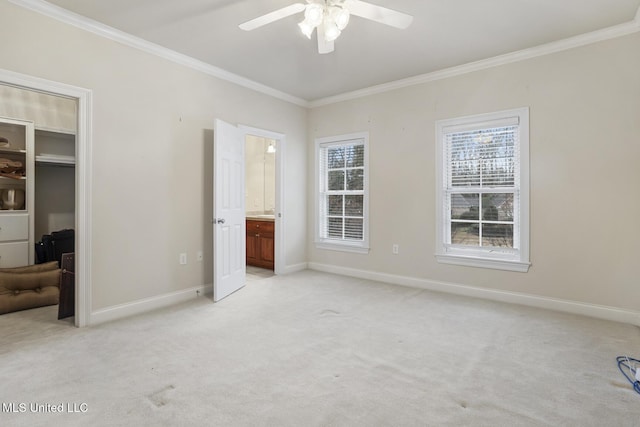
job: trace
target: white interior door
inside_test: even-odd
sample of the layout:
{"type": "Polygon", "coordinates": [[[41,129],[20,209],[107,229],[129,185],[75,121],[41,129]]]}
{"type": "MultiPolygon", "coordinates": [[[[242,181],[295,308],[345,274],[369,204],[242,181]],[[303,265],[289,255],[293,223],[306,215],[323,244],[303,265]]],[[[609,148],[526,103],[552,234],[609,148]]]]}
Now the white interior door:
{"type": "Polygon", "coordinates": [[[245,285],[246,261],[246,254],[245,249],[246,243],[244,193],[244,181],[245,177],[244,164],[244,135],[237,127],[216,118],[214,126],[214,196],[214,220],[213,235],[214,247],[214,301],[219,301],[245,285]]]}

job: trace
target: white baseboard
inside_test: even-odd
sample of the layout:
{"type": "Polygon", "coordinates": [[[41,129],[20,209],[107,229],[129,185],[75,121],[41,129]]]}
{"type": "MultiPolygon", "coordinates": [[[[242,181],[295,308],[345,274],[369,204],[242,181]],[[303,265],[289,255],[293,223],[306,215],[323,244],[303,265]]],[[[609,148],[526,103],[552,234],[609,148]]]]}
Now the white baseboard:
{"type": "MultiPolygon", "coordinates": [[[[204,285],[165,294],[136,301],[113,306],[98,310],[91,313],[89,321],[89,325],[94,325],[142,313],[167,306],[184,302],[198,297],[198,294],[211,296],[213,293],[213,284],[204,285]]],[[[289,274],[307,269],[307,263],[299,263],[301,264],[290,265],[285,267],[283,274],[289,274]]]]}
{"type": "Polygon", "coordinates": [[[282,274],[288,274],[293,273],[304,270],[308,268],[308,264],[305,262],[306,263],[302,263],[291,265],[285,266],[283,271],[282,274]]]}
{"type": "Polygon", "coordinates": [[[464,285],[382,273],[324,264],[309,262],[307,268],[314,270],[399,285],[460,295],[516,304],[588,316],[608,320],[632,324],[640,326],[640,312],[613,307],[539,296],[521,293],[482,288],[464,285]]]}
{"type": "MultiPolygon", "coordinates": [[[[91,313],[90,318],[89,325],[94,325],[142,313],[167,306],[184,302],[197,297],[198,297],[198,291],[200,295],[213,295],[213,284],[205,284],[205,285],[165,294],[136,301],[104,308],[91,313]]],[[[307,269],[307,263],[301,263],[285,267],[283,274],[289,274],[307,269]]]]}
{"type": "Polygon", "coordinates": [[[89,325],[94,325],[138,314],[175,304],[187,301],[212,292],[212,285],[203,285],[144,299],[128,303],[113,306],[98,310],[91,313],[90,318],[89,325]]]}

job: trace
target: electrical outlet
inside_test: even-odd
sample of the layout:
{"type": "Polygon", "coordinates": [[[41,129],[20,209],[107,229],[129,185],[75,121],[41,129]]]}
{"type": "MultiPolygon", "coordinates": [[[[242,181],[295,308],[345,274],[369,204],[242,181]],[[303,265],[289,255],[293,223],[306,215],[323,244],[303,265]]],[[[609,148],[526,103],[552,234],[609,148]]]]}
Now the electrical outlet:
{"type": "Polygon", "coordinates": [[[182,265],[186,265],[187,263],[187,254],[185,253],[181,253],[179,256],[179,263],[182,265]]]}
{"type": "Polygon", "coordinates": [[[397,244],[393,244],[392,247],[392,253],[396,255],[399,254],[399,245],[397,244]]]}
{"type": "Polygon", "coordinates": [[[203,261],[203,253],[202,251],[198,251],[197,254],[197,261],[203,261]]]}

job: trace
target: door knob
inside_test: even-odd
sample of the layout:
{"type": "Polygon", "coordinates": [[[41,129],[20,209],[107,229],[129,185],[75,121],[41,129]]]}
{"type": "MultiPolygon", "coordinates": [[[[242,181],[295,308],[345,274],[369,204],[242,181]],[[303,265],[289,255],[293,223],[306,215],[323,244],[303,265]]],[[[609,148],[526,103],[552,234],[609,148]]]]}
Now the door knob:
{"type": "Polygon", "coordinates": [[[214,218],[214,222],[217,224],[223,224],[225,223],[225,219],[223,218],[219,218],[221,219],[216,218],[215,220],[214,218]]]}

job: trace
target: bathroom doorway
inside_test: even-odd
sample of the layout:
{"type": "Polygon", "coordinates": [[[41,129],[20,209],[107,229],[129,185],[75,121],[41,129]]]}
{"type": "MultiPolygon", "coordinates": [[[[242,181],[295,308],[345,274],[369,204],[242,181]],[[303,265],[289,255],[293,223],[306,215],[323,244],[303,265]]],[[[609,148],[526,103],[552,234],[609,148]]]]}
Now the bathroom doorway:
{"type": "Polygon", "coordinates": [[[280,274],[283,263],[283,206],[282,188],[284,139],[284,135],[258,129],[240,126],[245,134],[245,199],[246,221],[246,275],[247,281],[264,279],[276,274],[280,274]]]}

